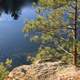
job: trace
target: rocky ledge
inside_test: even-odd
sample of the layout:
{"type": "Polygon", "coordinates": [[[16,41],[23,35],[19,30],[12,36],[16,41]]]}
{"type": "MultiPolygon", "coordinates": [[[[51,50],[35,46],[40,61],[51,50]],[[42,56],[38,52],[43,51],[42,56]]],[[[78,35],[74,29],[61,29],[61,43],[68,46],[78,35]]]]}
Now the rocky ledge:
{"type": "Polygon", "coordinates": [[[80,70],[78,69],[73,66],[68,66],[64,68],[62,67],[60,67],[60,62],[44,62],[46,63],[41,63],[29,65],[25,65],[18,67],[17,67],[11,71],[7,78],[4,80],[80,80],[80,70]]]}

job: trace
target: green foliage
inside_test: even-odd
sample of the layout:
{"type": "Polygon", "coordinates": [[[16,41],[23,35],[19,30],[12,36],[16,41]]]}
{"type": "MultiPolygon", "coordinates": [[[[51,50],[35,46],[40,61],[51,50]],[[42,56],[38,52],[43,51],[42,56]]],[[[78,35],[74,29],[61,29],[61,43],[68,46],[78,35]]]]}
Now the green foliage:
{"type": "Polygon", "coordinates": [[[4,80],[4,78],[8,75],[9,71],[7,69],[2,62],[0,65],[0,80],[4,80]]]}
{"type": "MultiPolygon", "coordinates": [[[[40,7],[41,5],[40,9],[44,7],[45,11],[47,9],[52,9],[51,13],[46,16],[47,17],[43,16],[42,17],[39,13],[35,20],[31,21],[29,21],[25,24],[24,31],[25,32],[30,32],[35,31],[36,33],[36,31],[41,33],[40,35],[36,35],[32,36],[31,40],[36,42],[40,42],[44,47],[45,48],[38,49],[38,50],[35,60],[39,59],[43,60],[44,59],[48,59],[48,58],[52,60],[53,58],[53,61],[56,61],[56,59],[61,60],[66,63],[68,63],[72,61],[72,60],[73,55],[72,55],[74,44],[75,46],[75,42],[78,47],[78,51],[80,54],[79,48],[80,50],[80,46],[78,45],[80,42],[77,38],[77,40],[74,39],[74,28],[75,12],[74,8],[75,4],[74,0],[42,0],[38,1],[40,2],[40,7]],[[66,13],[66,19],[65,21],[64,16],[66,13]],[[65,34],[66,38],[64,36],[65,34]]],[[[78,22],[77,27],[79,27],[80,15],[78,15],[78,22]]],[[[80,1],[78,4],[78,8],[79,10],[79,5],[80,1]]],[[[40,11],[41,10],[37,11],[40,12],[40,11]]],[[[44,11],[43,12],[44,14],[44,11]]]]}
{"type": "Polygon", "coordinates": [[[42,49],[39,49],[37,56],[36,54],[36,59],[39,60],[39,59],[42,60],[54,59],[55,57],[54,50],[49,47],[46,47],[42,49]]]}
{"type": "Polygon", "coordinates": [[[7,67],[8,64],[9,66],[12,62],[12,60],[8,59],[4,62],[0,63],[0,80],[4,80],[4,78],[6,78],[9,73],[9,71],[7,67]]]}
{"type": "Polygon", "coordinates": [[[67,4],[67,1],[69,0],[39,0],[39,1],[41,5],[41,6],[48,7],[53,7],[53,8],[57,7],[61,5],[67,4]]]}
{"type": "Polygon", "coordinates": [[[67,54],[63,52],[62,53],[61,55],[60,53],[61,49],[58,53],[54,47],[54,49],[49,47],[44,47],[46,48],[39,48],[39,49],[35,58],[32,59],[32,63],[34,63],[39,60],[43,62],[47,62],[48,61],[53,62],[61,60],[63,63],[68,64],[72,62],[72,58],[71,54],[67,54]]]}
{"type": "Polygon", "coordinates": [[[5,65],[9,65],[12,64],[12,60],[8,59],[7,60],[6,58],[5,65]]]}

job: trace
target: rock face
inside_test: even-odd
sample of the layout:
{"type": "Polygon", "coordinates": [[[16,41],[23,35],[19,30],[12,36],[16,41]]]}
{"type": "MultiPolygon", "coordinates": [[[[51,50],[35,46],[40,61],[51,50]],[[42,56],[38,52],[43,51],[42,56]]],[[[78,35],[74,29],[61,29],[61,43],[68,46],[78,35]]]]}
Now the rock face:
{"type": "Polygon", "coordinates": [[[78,68],[74,66],[69,66],[67,67],[62,69],[56,73],[57,77],[56,76],[56,80],[80,80],[80,68],[78,68]]]}
{"type": "Polygon", "coordinates": [[[75,68],[74,66],[69,66],[64,68],[60,68],[59,64],[60,66],[60,62],[46,62],[44,63],[40,63],[29,65],[24,65],[16,68],[12,70],[8,76],[5,80],[80,80],[80,70],[75,68]]]}
{"type": "Polygon", "coordinates": [[[55,63],[51,62],[44,62],[46,63],[41,63],[29,65],[24,65],[16,68],[11,71],[9,75],[5,80],[52,80],[56,77],[52,75],[55,75],[56,70],[58,65],[59,65],[60,62],[53,62],[55,63]]]}

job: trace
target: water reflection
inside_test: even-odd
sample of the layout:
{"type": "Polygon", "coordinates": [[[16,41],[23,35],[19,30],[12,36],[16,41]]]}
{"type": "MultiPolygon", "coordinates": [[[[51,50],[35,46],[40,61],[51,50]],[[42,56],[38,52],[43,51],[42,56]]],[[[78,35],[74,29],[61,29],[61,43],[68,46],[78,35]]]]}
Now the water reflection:
{"type": "Polygon", "coordinates": [[[39,0],[0,0],[0,15],[2,15],[2,13],[10,14],[12,18],[13,17],[16,21],[17,18],[18,20],[18,18],[21,13],[21,8],[27,4],[28,5],[30,3],[35,2],[33,1],[37,2],[39,0]]]}
{"type": "Polygon", "coordinates": [[[8,58],[11,58],[13,61],[13,65],[14,63],[16,67],[17,66],[25,63],[26,65],[26,56],[28,53],[32,53],[34,56],[34,51],[36,51],[36,47],[39,45],[35,45],[35,43],[30,42],[29,38],[25,39],[24,34],[22,31],[23,28],[25,23],[26,19],[35,19],[36,15],[35,10],[31,5],[33,1],[38,1],[36,0],[0,0],[0,62],[4,61],[8,58]],[[14,20],[15,19],[17,20],[14,20]]]}

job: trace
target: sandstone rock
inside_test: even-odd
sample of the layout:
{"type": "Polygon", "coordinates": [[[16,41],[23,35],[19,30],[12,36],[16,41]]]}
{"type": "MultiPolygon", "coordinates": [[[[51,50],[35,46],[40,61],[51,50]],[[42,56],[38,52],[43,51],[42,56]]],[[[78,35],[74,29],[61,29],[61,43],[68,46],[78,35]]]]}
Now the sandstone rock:
{"type": "Polygon", "coordinates": [[[8,76],[9,77],[4,80],[54,80],[53,79],[55,77],[52,75],[55,75],[56,70],[58,65],[59,65],[60,62],[47,62],[43,63],[36,64],[28,65],[24,65],[16,68],[12,70],[8,76]],[[52,79],[49,78],[52,77],[54,77],[52,79]]]}
{"type": "Polygon", "coordinates": [[[80,80],[80,70],[77,68],[71,65],[72,66],[66,66],[64,67],[60,66],[60,62],[44,62],[46,63],[41,63],[28,65],[24,65],[16,68],[12,70],[8,76],[5,80],[80,80]]]}
{"type": "Polygon", "coordinates": [[[80,68],[74,67],[76,66],[69,66],[65,68],[64,68],[56,73],[57,77],[56,80],[80,80],[80,68]]]}

